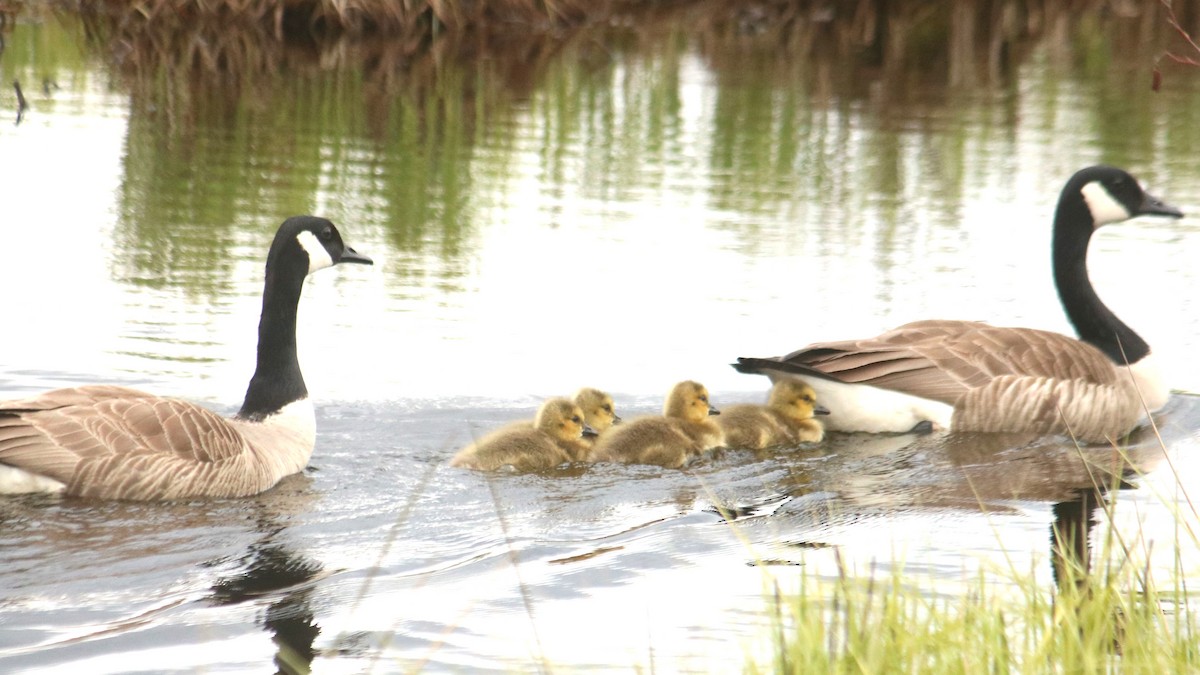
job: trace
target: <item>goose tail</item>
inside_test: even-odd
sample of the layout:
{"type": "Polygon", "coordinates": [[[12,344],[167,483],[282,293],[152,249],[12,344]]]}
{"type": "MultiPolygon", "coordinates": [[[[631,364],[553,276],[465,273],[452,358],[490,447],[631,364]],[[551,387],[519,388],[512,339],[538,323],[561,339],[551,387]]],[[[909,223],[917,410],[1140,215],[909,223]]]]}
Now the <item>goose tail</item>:
{"type": "Polygon", "coordinates": [[[775,373],[782,373],[794,375],[813,377],[833,381],[841,381],[840,379],[810,366],[793,361],[778,358],[748,357],[738,357],[736,363],[729,364],[740,373],[765,375],[770,376],[775,373]]]}

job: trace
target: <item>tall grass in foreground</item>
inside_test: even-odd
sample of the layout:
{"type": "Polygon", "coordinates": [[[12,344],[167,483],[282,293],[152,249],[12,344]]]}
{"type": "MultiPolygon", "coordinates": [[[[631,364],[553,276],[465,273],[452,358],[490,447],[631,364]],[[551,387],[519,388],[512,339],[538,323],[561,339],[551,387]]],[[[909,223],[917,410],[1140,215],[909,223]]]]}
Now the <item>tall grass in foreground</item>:
{"type": "Polygon", "coordinates": [[[956,598],[936,597],[901,578],[864,581],[844,577],[824,592],[808,580],[795,597],[779,598],[774,662],[749,665],[749,672],[822,673],[1086,673],[1116,671],[1140,673],[1179,673],[1200,671],[1200,637],[1196,620],[1177,588],[1168,593],[1125,588],[1115,577],[1077,586],[1069,585],[1054,598],[1034,583],[1032,574],[1018,581],[1022,592],[1016,599],[999,599],[982,574],[970,592],[956,598]]]}
{"type": "MultiPolygon", "coordinates": [[[[773,660],[748,664],[748,672],[807,673],[1200,673],[1200,625],[1188,591],[1179,544],[1174,549],[1174,569],[1167,579],[1154,579],[1151,565],[1110,527],[1092,565],[1086,548],[1060,538],[1054,554],[1056,585],[1051,589],[1031,570],[982,571],[949,594],[939,591],[937,578],[919,579],[897,570],[886,578],[854,576],[839,556],[837,579],[818,580],[802,575],[796,594],[784,596],[776,586],[771,602],[774,615],[773,660]]],[[[1111,522],[1114,499],[1103,506],[1111,522]]]]}

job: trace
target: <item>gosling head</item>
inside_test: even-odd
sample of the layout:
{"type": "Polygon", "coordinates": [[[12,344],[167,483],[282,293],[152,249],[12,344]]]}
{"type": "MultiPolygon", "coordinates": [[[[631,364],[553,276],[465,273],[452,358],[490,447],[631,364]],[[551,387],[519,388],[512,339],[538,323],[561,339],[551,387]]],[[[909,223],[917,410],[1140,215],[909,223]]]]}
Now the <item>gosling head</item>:
{"type": "Polygon", "coordinates": [[[535,416],[534,427],[558,440],[572,441],[580,439],[583,435],[595,435],[594,431],[586,424],[583,412],[578,405],[565,398],[553,398],[543,403],[535,416]]]}
{"type": "Polygon", "coordinates": [[[718,410],[710,404],[707,389],[701,384],[694,381],[684,381],[675,385],[669,393],[665,402],[663,412],[664,416],[694,421],[702,421],[710,415],[720,414],[718,410]]]}
{"type": "Polygon", "coordinates": [[[586,423],[597,433],[602,433],[612,426],[621,422],[621,418],[615,413],[614,403],[612,398],[609,394],[593,388],[582,388],[574,396],[574,401],[584,413],[586,423]]]}
{"type": "Polygon", "coordinates": [[[776,383],[771,390],[768,401],[768,406],[778,410],[788,417],[798,420],[810,419],[814,416],[831,414],[829,410],[817,403],[815,391],[807,384],[796,380],[784,379],[776,383]]]}

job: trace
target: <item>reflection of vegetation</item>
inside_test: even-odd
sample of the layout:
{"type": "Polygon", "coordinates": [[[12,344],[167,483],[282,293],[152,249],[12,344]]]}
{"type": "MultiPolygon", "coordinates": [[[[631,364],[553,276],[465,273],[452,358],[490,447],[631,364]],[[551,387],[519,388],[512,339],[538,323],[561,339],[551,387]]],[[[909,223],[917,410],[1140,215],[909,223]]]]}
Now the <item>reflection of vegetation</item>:
{"type": "MultiPolygon", "coordinates": [[[[1092,96],[1064,101],[1062,90],[1044,98],[1056,106],[1079,106],[1073,113],[1091,115],[1112,155],[1106,161],[1133,166],[1143,162],[1153,134],[1161,131],[1164,109],[1150,94],[1150,71],[1163,43],[1173,37],[1160,7],[1123,5],[1118,12],[1100,11],[1102,3],[1042,3],[1013,0],[931,3],[862,1],[819,6],[806,3],[763,5],[731,2],[727,15],[711,15],[698,33],[700,50],[719,79],[712,161],[714,172],[732,176],[715,194],[718,205],[741,210],[778,209],[780,203],[839,205],[847,197],[837,189],[860,181],[882,210],[884,223],[895,223],[899,215],[886,207],[902,198],[913,167],[932,172],[926,189],[933,189],[931,209],[952,214],[962,197],[965,150],[970,136],[994,135],[993,118],[1009,129],[1022,94],[1015,85],[1018,72],[1033,58],[1052,68],[1051,82],[1075,78],[1092,96]],[[850,167],[867,172],[854,181],[838,173],[850,167]],[[866,134],[867,140],[850,142],[850,135],[866,134]]],[[[863,211],[860,202],[826,214],[821,221],[837,221],[841,213],[863,211]]],[[[1192,115],[1190,102],[1179,106],[1179,114],[1192,115]]],[[[1170,123],[1172,134],[1183,125],[1170,123]]]]}
{"type": "MultiPolygon", "coordinates": [[[[478,218],[532,150],[551,215],[568,192],[603,202],[636,200],[647,192],[672,190],[699,160],[707,181],[696,183],[716,212],[792,215],[799,221],[836,224],[868,209],[879,218],[884,251],[908,235],[903,229],[914,208],[954,216],[967,185],[965,162],[978,143],[1015,147],[1014,128],[1032,85],[1049,121],[1069,115],[1099,130],[1108,162],[1144,165],[1147,148],[1189,148],[1199,139],[1198,106],[1176,94],[1149,96],[1149,72],[1162,45],[1174,37],[1158,6],[1121,5],[1120,11],[1099,12],[1100,0],[1065,5],[1024,0],[973,0],[934,5],[926,2],[754,3],[719,0],[697,3],[519,3],[531,14],[514,21],[530,35],[503,30],[486,33],[465,14],[439,16],[456,3],[322,3],[315,0],[272,13],[252,2],[239,14],[219,3],[195,3],[190,9],[219,8],[213,17],[166,11],[157,3],[86,3],[80,11],[89,46],[107,59],[132,98],[121,208],[121,235],[134,254],[129,277],[160,284],[185,261],[218,266],[233,224],[270,228],[286,214],[318,210],[338,221],[382,227],[404,256],[437,256],[444,283],[462,275],[478,218]],[[584,7],[636,13],[637,20],[580,25],[584,7]],[[697,64],[716,82],[711,96],[694,82],[697,64]],[[378,20],[364,18],[385,5],[398,15],[378,20]],[[321,7],[340,15],[297,20],[321,7]],[[913,205],[912,186],[921,183],[920,201],[913,205]]],[[[759,236],[753,218],[739,218],[734,226],[751,247],[759,236]]],[[[1185,26],[1200,20],[1191,9],[1179,12],[1185,26]]],[[[1163,68],[1167,85],[1186,73],[1163,68]]],[[[480,2],[471,11],[496,11],[497,4],[480,2]]]]}

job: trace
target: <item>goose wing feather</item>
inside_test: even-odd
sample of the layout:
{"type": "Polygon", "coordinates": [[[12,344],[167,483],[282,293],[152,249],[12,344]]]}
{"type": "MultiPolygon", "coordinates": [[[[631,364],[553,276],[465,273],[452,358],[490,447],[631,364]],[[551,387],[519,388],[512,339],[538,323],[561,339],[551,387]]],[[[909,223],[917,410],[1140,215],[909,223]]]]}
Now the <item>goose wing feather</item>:
{"type": "MultiPolygon", "coordinates": [[[[158,397],[125,387],[91,386],[53,391],[33,398],[5,402],[0,408],[0,462],[63,482],[72,495],[126,498],[186,496],[191,488],[213,479],[223,466],[246,458],[248,443],[229,420],[191,402],[158,397]]],[[[229,476],[235,483],[258,482],[252,471],[240,477],[229,476]]],[[[241,486],[226,486],[236,492],[241,486]]]]}
{"type": "Polygon", "coordinates": [[[1092,443],[1109,442],[1122,436],[1138,422],[1141,409],[1128,403],[1136,394],[1126,380],[1109,385],[1100,384],[1082,379],[1061,379],[1016,375],[1005,375],[996,378],[986,385],[970,390],[954,412],[953,427],[976,431],[1008,431],[1044,433],[1068,433],[1080,441],[1092,443]]]}
{"type": "Polygon", "coordinates": [[[1105,355],[1090,345],[1061,334],[1033,329],[992,326],[983,322],[932,320],[907,324],[872,338],[813,344],[778,359],[740,359],[739,364],[752,371],[779,370],[871,385],[953,405],[968,391],[985,386],[995,378],[1008,375],[1084,381],[1099,385],[1114,385],[1116,372],[1105,355]]]}

